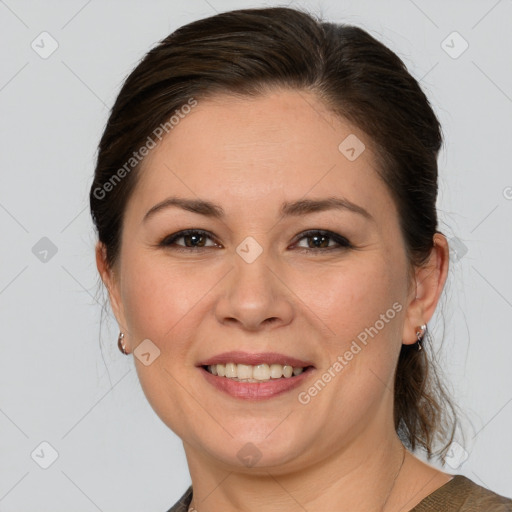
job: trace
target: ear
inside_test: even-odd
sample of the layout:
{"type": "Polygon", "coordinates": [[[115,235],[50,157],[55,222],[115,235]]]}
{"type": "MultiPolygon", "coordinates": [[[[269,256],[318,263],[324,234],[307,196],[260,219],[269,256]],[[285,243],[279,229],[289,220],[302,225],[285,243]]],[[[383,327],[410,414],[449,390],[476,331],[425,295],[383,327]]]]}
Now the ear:
{"type": "Polygon", "coordinates": [[[416,343],[417,339],[416,334],[418,327],[429,322],[433,315],[445,284],[448,272],[449,262],[449,249],[448,242],[445,236],[440,233],[436,233],[433,240],[434,246],[431,251],[430,256],[426,264],[415,269],[414,282],[412,289],[412,298],[407,309],[402,336],[403,344],[407,345],[416,343]]]}
{"type": "Polygon", "coordinates": [[[107,251],[105,245],[101,242],[97,242],[95,250],[97,268],[102,280],[108,291],[110,304],[117,321],[122,332],[127,333],[127,326],[125,318],[123,304],[121,299],[120,284],[118,277],[113,268],[110,268],[107,262],[107,251]]]}

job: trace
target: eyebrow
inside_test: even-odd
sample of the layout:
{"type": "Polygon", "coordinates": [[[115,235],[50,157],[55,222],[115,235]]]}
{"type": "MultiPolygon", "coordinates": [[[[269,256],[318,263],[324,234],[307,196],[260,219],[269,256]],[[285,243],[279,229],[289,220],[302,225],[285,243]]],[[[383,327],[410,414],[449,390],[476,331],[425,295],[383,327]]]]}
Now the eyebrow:
{"type": "MultiPolygon", "coordinates": [[[[322,199],[302,199],[292,202],[284,202],[281,207],[280,212],[280,216],[300,216],[328,210],[346,210],[360,215],[369,220],[375,221],[368,211],[345,198],[331,197],[322,199]]],[[[177,207],[190,212],[217,219],[221,219],[225,217],[225,212],[221,206],[206,200],[181,198],[173,196],[166,199],[158,203],[149,209],[144,216],[143,222],[158,212],[171,207],[177,207]]]]}

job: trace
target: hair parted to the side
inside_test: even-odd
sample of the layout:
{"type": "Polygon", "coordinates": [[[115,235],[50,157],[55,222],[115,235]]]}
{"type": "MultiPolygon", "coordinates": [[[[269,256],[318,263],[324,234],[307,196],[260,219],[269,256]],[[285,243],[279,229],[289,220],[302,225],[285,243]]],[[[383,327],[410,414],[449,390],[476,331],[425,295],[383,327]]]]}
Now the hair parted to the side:
{"type": "MultiPolygon", "coordinates": [[[[118,260],[125,207],[136,185],[140,164],[135,167],[105,193],[107,183],[144,143],[157,127],[193,98],[197,101],[218,94],[257,96],[273,89],[283,88],[314,93],[330,109],[358,127],[369,136],[378,158],[379,172],[395,201],[411,269],[425,264],[433,247],[433,237],[437,230],[436,202],[438,187],[437,157],[442,143],[441,127],[424,93],[398,56],[364,30],[354,26],[324,22],[307,13],[295,9],[275,7],[229,11],[193,22],[179,28],[152,48],[127,78],[115,102],[99,145],[96,169],[90,191],[90,208],[100,241],[105,245],[108,265],[113,268],[118,260]]],[[[455,410],[430,358],[430,350],[416,351],[414,346],[403,345],[396,370],[394,415],[396,431],[407,447],[424,449],[429,459],[435,452],[444,460],[458,423],[455,410]],[[435,443],[440,443],[440,450],[433,451],[435,443]]]]}

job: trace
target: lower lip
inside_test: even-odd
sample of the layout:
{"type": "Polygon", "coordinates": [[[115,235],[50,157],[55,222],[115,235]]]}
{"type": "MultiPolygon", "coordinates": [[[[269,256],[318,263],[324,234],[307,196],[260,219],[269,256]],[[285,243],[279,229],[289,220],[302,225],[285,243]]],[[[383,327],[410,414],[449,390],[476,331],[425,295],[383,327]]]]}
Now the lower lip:
{"type": "Polygon", "coordinates": [[[256,382],[247,382],[237,381],[230,378],[215,376],[202,367],[199,368],[207,381],[219,390],[233,397],[248,400],[263,400],[272,398],[292,390],[297,387],[307,379],[314,370],[310,367],[299,375],[287,378],[272,379],[268,381],[256,382]]]}

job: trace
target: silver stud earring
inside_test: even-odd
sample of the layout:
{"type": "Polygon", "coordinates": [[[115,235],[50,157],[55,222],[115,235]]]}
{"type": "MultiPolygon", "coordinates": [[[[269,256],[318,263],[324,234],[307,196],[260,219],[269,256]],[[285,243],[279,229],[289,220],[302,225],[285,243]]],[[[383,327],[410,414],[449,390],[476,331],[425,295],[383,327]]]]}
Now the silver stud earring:
{"type": "Polygon", "coordinates": [[[422,349],[422,341],[427,328],[426,324],[424,324],[419,327],[418,327],[416,332],[417,342],[416,347],[417,345],[417,351],[421,351],[422,349]]]}
{"type": "Polygon", "coordinates": [[[121,352],[126,355],[128,354],[128,353],[124,344],[124,333],[120,332],[119,334],[118,341],[118,347],[121,352]]]}

